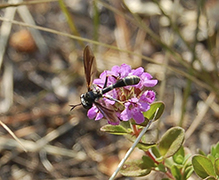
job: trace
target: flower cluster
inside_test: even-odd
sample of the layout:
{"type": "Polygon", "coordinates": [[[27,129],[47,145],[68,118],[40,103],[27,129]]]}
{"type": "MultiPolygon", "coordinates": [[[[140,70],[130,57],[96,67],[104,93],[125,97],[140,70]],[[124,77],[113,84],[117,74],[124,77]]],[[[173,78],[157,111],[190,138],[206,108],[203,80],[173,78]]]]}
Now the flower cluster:
{"type": "Polygon", "coordinates": [[[107,118],[109,124],[115,125],[119,124],[120,120],[125,121],[132,119],[134,119],[137,124],[140,124],[144,122],[143,112],[150,110],[150,105],[155,99],[155,92],[151,90],[148,90],[148,87],[152,87],[156,85],[158,81],[153,79],[149,73],[144,72],[144,68],[140,67],[136,69],[131,69],[130,65],[124,64],[120,66],[116,66],[112,67],[111,71],[107,70],[100,74],[99,78],[94,80],[93,83],[96,87],[101,89],[103,88],[107,77],[107,86],[114,84],[120,79],[130,76],[137,76],[140,78],[140,82],[135,85],[125,86],[121,88],[117,88],[113,89],[105,94],[101,98],[97,100],[97,103],[105,107],[103,109],[99,107],[94,103],[92,108],[89,109],[87,114],[90,119],[98,120],[104,117],[107,118]],[[107,114],[111,114],[108,117],[107,114]],[[116,121],[114,117],[114,115],[116,117],[116,121]]]}

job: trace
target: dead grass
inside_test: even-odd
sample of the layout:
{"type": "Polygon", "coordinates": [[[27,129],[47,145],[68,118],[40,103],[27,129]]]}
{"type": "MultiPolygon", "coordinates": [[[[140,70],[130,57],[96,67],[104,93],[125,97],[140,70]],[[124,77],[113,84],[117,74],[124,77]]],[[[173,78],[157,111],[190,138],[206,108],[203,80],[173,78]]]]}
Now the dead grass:
{"type": "MultiPolygon", "coordinates": [[[[149,138],[156,140],[157,134],[162,134],[170,127],[179,125],[185,128],[187,137],[185,144],[193,154],[199,147],[207,153],[211,145],[218,141],[219,96],[218,57],[218,13],[219,3],[215,0],[197,3],[190,1],[156,1],[132,1],[126,0],[122,6],[120,1],[112,0],[109,4],[101,1],[65,1],[65,5],[60,1],[44,1],[29,1],[16,5],[11,5],[1,2],[0,59],[0,120],[11,129],[20,140],[27,152],[23,150],[18,141],[14,140],[6,130],[2,127],[0,131],[0,154],[0,175],[1,179],[102,179],[108,179],[113,169],[130,146],[129,142],[122,137],[106,134],[99,131],[100,127],[105,124],[105,119],[98,122],[87,119],[85,110],[79,108],[70,113],[69,104],[78,104],[80,94],[86,91],[82,59],[82,52],[85,44],[89,43],[92,47],[96,58],[96,63],[98,72],[109,69],[114,65],[129,64],[134,68],[141,66],[159,80],[159,84],[156,88],[157,99],[163,101],[166,105],[165,113],[157,124],[152,127],[149,138]]],[[[161,179],[160,175],[152,173],[150,179],[161,179]]],[[[10,2],[16,3],[19,1],[11,0],[10,2]]],[[[140,152],[135,152],[136,157],[140,152]]]]}

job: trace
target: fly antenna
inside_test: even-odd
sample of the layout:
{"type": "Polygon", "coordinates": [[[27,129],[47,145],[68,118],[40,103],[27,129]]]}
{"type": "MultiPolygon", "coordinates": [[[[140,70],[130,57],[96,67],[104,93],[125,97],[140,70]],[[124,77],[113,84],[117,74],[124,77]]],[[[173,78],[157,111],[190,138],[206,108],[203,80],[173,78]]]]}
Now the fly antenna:
{"type": "Polygon", "coordinates": [[[71,109],[69,110],[71,111],[76,107],[82,105],[81,103],[74,105],[70,105],[71,109]]]}

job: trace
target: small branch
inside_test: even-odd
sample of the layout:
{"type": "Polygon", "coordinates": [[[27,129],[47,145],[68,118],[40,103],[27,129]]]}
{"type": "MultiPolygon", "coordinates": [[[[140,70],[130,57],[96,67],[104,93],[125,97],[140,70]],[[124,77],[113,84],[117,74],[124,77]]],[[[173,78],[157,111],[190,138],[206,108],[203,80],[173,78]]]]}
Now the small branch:
{"type": "Polygon", "coordinates": [[[122,159],[117,168],[110,178],[109,180],[114,180],[116,176],[124,164],[125,162],[133,151],[134,149],[140,141],[142,137],[146,132],[149,128],[152,122],[154,121],[156,116],[159,109],[157,107],[157,109],[155,113],[154,118],[148,122],[147,126],[144,129],[143,128],[141,132],[135,141],[132,146],[128,151],[123,159],[122,159]]]}

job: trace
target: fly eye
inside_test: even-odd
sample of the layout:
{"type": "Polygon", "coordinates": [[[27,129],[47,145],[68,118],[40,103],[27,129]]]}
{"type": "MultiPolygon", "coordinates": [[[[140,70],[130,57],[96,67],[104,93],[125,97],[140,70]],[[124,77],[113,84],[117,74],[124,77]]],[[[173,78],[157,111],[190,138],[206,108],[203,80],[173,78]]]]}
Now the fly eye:
{"type": "Polygon", "coordinates": [[[84,94],[81,94],[80,98],[85,98],[84,94]]]}

